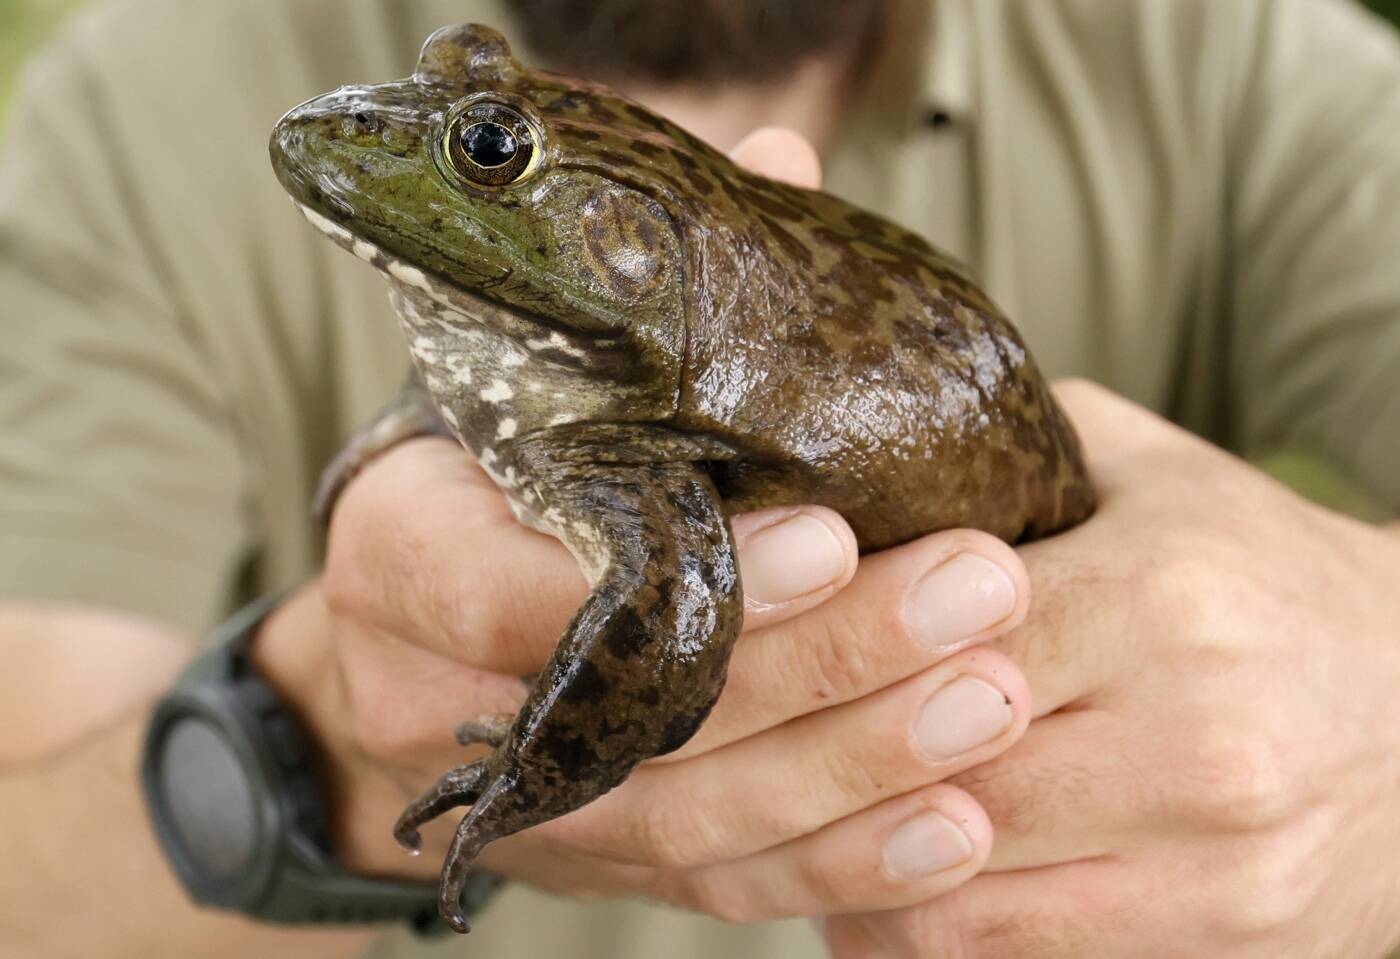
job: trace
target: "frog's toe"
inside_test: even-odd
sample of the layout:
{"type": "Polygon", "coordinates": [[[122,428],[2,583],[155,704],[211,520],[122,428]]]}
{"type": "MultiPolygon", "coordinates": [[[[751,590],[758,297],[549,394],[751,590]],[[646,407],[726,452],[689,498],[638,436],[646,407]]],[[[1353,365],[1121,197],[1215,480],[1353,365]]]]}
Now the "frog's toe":
{"type": "Polygon", "coordinates": [[[434,786],[404,810],[394,828],[395,839],[405,850],[416,854],[421,848],[420,826],[453,808],[472,804],[480,795],[486,775],[487,758],[452,769],[440,778],[434,786]]]}
{"type": "Polygon", "coordinates": [[[459,744],[466,746],[484,743],[494,748],[499,747],[505,742],[514,719],[513,714],[483,716],[458,724],[453,731],[459,744]]]}
{"type": "Polygon", "coordinates": [[[511,787],[504,779],[498,779],[493,787],[489,787],[459,825],[445,860],[439,888],[439,910],[442,917],[459,933],[470,932],[470,924],[462,908],[461,900],[472,865],[483,847],[495,838],[512,830],[500,830],[498,821],[493,828],[492,806],[507,799],[511,787]]]}

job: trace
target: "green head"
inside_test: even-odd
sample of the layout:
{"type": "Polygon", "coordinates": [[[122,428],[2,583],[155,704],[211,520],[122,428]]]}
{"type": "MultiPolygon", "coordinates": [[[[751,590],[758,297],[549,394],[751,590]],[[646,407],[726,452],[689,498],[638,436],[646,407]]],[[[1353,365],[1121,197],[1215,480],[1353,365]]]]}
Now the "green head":
{"type": "Polygon", "coordinates": [[[728,160],[673,125],[603,88],[521,68],[499,32],[473,25],[441,29],[426,42],[413,77],[396,82],[342,88],[297,106],[279,122],[271,138],[272,161],[282,184],[317,226],[346,248],[379,267],[397,286],[461,305],[463,294],[488,305],[493,315],[507,314],[523,336],[567,335],[576,352],[581,341],[610,378],[648,382],[653,397],[676,399],[686,335],[684,224],[689,218],[685,168],[728,160]]]}

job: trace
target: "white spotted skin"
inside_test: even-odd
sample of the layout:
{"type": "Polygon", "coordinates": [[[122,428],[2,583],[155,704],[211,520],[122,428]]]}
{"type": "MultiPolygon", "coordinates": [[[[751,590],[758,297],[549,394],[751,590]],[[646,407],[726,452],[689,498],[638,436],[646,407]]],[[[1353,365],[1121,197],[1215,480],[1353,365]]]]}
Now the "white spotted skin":
{"type": "Polygon", "coordinates": [[[523,502],[511,493],[507,494],[514,515],[521,524],[558,539],[572,554],[591,587],[600,584],[611,559],[602,545],[603,540],[596,530],[582,522],[567,523],[560,508],[545,505],[545,500],[536,488],[524,494],[535,502],[523,502]]]}
{"type": "MultiPolygon", "coordinates": [[[[348,230],[314,210],[304,205],[299,205],[300,210],[309,222],[317,229],[341,245],[350,248],[354,253],[354,246],[356,239],[348,230]]],[[[373,248],[370,244],[365,243],[364,245],[373,248]]]]}
{"type": "Polygon", "coordinates": [[[483,401],[496,405],[513,398],[514,392],[510,385],[504,381],[499,379],[492,382],[490,387],[481,391],[479,395],[483,401]]]}
{"type": "Polygon", "coordinates": [[[431,293],[432,287],[425,273],[416,267],[409,266],[397,260],[390,260],[388,264],[388,273],[394,280],[404,284],[431,293]]]}
{"type": "Polygon", "coordinates": [[[448,428],[477,458],[482,469],[505,494],[519,522],[557,538],[574,554],[591,583],[597,583],[608,565],[601,535],[586,518],[569,517],[568,510],[551,503],[549,478],[527,476],[514,455],[514,443],[531,434],[575,424],[623,422],[636,415],[638,405],[625,389],[589,373],[593,364],[590,349],[615,349],[616,341],[576,339],[560,331],[548,329],[480,297],[437,282],[424,271],[389,254],[309,207],[300,207],[308,220],[337,244],[374,267],[390,281],[389,299],[405,330],[412,360],[448,428]]]}
{"type": "Polygon", "coordinates": [[[480,310],[468,313],[407,283],[392,282],[389,298],[406,331],[412,358],[427,388],[442,409],[453,409],[459,439],[477,454],[490,447],[506,463],[511,442],[538,431],[580,423],[617,421],[619,408],[627,409],[625,398],[605,383],[597,383],[577,363],[559,361],[569,357],[560,344],[581,353],[560,334],[552,333],[538,338],[548,349],[536,352],[523,345],[528,338],[511,327],[521,324],[498,307],[481,301],[480,310]]]}

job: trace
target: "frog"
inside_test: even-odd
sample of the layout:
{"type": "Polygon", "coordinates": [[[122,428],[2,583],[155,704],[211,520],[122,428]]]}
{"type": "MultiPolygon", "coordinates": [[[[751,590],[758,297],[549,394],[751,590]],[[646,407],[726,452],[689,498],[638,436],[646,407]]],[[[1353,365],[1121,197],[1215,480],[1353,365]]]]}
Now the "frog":
{"type": "Polygon", "coordinates": [[[383,274],[414,370],[400,396],[332,463],[318,498],[323,515],[365,462],[411,435],[446,434],[461,443],[502,491],[521,523],[559,539],[576,558],[591,588],[515,715],[473,717],[456,729],[459,742],[489,746],[489,754],[450,770],[405,810],[393,833],[410,852],[420,849],[423,824],[465,806],[442,868],[438,908],[453,929],[468,931],[460,896],[475,859],[489,842],[578,810],[622,783],[639,763],[678,750],[699,730],[719,698],[746,609],[730,517],[754,509],[820,504],[843,515],[864,554],[949,528],[980,528],[1012,544],[1049,535],[1084,521],[1096,504],[1077,436],[1016,330],[961,263],[906,228],[835,196],[759,177],[676,124],[605,86],[521,65],[500,32],[469,23],[435,31],[406,80],[342,87],[293,108],[275,127],[269,147],[277,178],[314,227],[383,274]]]}

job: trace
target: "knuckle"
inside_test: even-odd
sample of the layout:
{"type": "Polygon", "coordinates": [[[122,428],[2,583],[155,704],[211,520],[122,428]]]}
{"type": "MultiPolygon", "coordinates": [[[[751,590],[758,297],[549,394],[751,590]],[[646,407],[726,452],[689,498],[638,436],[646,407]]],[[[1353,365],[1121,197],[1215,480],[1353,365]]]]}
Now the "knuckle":
{"type": "Polygon", "coordinates": [[[1285,753],[1267,736],[1253,728],[1218,721],[1205,724],[1182,738],[1185,753],[1178,768],[1185,771],[1180,781],[1186,807],[1201,824],[1213,830],[1238,833],[1262,832],[1278,824],[1292,812],[1292,778],[1283,759],[1285,753]]]}
{"type": "Polygon", "coordinates": [[[1084,791],[1081,785],[1087,773],[1073,764],[1065,763],[1048,768],[1042,764],[1022,764],[993,759],[953,777],[950,782],[968,792],[983,807],[999,834],[1010,836],[1024,836],[1045,828],[1049,805],[1042,800],[1048,786],[1072,795],[1084,791]]]}
{"type": "Polygon", "coordinates": [[[648,864],[669,869],[692,869],[707,865],[720,859],[719,851],[720,841],[715,829],[704,824],[711,821],[698,814],[693,804],[673,801],[654,801],[648,805],[638,824],[637,839],[648,864]]]}
{"type": "Polygon", "coordinates": [[[754,900],[747,895],[746,890],[736,884],[730,883],[706,882],[700,901],[702,911],[715,918],[727,923],[736,924],[745,924],[771,918],[756,909],[754,900]]]}
{"type": "Polygon", "coordinates": [[[926,909],[905,910],[897,929],[897,936],[919,959],[1009,959],[1012,955],[1024,955],[1010,950],[1024,946],[1023,925],[1018,914],[1009,914],[996,917],[961,915],[962,910],[954,909],[947,910],[957,921],[934,922],[934,913],[926,909]]]}
{"type": "Polygon", "coordinates": [[[1072,912],[1059,908],[1041,908],[1031,904],[1013,911],[979,917],[965,926],[959,952],[951,954],[979,959],[1019,959],[1026,956],[1061,957],[1065,958],[1097,955],[1102,941],[1102,930],[1089,911],[1072,912]]]}
{"type": "Polygon", "coordinates": [[[1221,576],[1222,568],[1243,573],[1245,568],[1231,550],[1217,542],[1200,542],[1198,536],[1185,543],[1187,531],[1164,531],[1160,550],[1155,556],[1143,558],[1140,582],[1151,584],[1147,594],[1147,616],[1173,623],[1176,640],[1165,652],[1175,661],[1187,661],[1194,670],[1226,669],[1239,665],[1258,652],[1258,641],[1238,625],[1249,620],[1241,614],[1253,603],[1251,584],[1241,575],[1221,576]]]}
{"type": "Polygon", "coordinates": [[[447,567],[423,564],[430,572],[421,579],[423,610],[404,611],[438,634],[460,640],[464,632],[477,637],[493,647],[504,630],[499,611],[499,604],[491,601],[492,592],[488,589],[470,596],[461,578],[447,567]]]}
{"type": "MultiPolygon", "coordinates": [[[[921,760],[913,754],[906,736],[899,739],[899,747],[903,752],[903,762],[895,762],[885,755],[881,737],[873,736],[867,740],[851,744],[866,751],[854,753],[844,744],[836,744],[820,751],[820,776],[816,783],[823,793],[846,798],[845,806],[852,802],[866,805],[892,791],[893,787],[913,788],[923,783],[915,781],[893,783],[895,779],[907,780],[923,772],[921,760]]],[[[815,798],[805,802],[791,804],[780,822],[771,824],[778,830],[788,830],[782,835],[791,835],[816,829],[825,823],[807,821],[811,816],[802,817],[797,810],[833,808],[830,799],[820,803],[815,798]]]]}
{"type": "Polygon", "coordinates": [[[321,581],[321,594],[327,609],[334,618],[345,620],[360,620],[364,612],[367,598],[373,594],[365,565],[357,560],[352,549],[347,546],[345,535],[334,535],[328,543],[321,581]]]}
{"type": "Polygon", "coordinates": [[[405,751],[414,745],[405,734],[406,724],[402,721],[401,710],[383,690],[377,687],[365,688],[364,684],[351,684],[349,688],[351,699],[349,731],[352,740],[363,755],[375,761],[390,762],[402,757],[405,751]]]}
{"type": "Polygon", "coordinates": [[[415,696],[407,695],[401,683],[392,678],[392,670],[385,667],[385,657],[392,654],[375,640],[352,631],[341,631],[336,642],[338,663],[348,714],[344,725],[351,744],[363,756],[385,765],[400,765],[405,757],[442,734],[444,730],[429,728],[431,723],[419,708],[415,696]]]}
{"type": "Polygon", "coordinates": [[[866,643],[861,641],[861,627],[846,614],[833,611],[832,615],[815,618],[819,631],[806,646],[810,652],[803,660],[802,675],[806,676],[808,687],[814,700],[819,703],[848,701],[862,694],[868,681],[870,666],[870,654],[866,643]]]}
{"type": "Polygon", "coordinates": [[[1318,892],[1320,872],[1315,868],[1317,848],[1320,842],[1315,836],[1291,833],[1272,835],[1262,841],[1250,843],[1235,860],[1235,865],[1219,878],[1220,886],[1211,898],[1211,919],[1218,932],[1237,939],[1273,938],[1302,920],[1312,911],[1318,892]]]}
{"type": "Polygon", "coordinates": [[[389,508],[379,505],[378,485],[367,482],[364,488],[356,488],[353,499],[349,494],[329,532],[323,578],[323,589],[328,607],[332,613],[350,619],[373,621],[383,618],[384,612],[402,613],[406,595],[413,592],[408,583],[386,583],[385,577],[425,568],[425,545],[416,538],[412,528],[395,518],[389,508]]]}
{"type": "Polygon", "coordinates": [[[797,886],[805,892],[804,898],[817,907],[810,911],[822,914],[843,911],[851,905],[853,896],[857,895],[866,900],[875,900],[894,884],[883,877],[883,873],[878,871],[863,882],[852,882],[850,877],[842,870],[833,868],[832,863],[820,857],[799,856],[793,865],[793,871],[797,886]]]}

